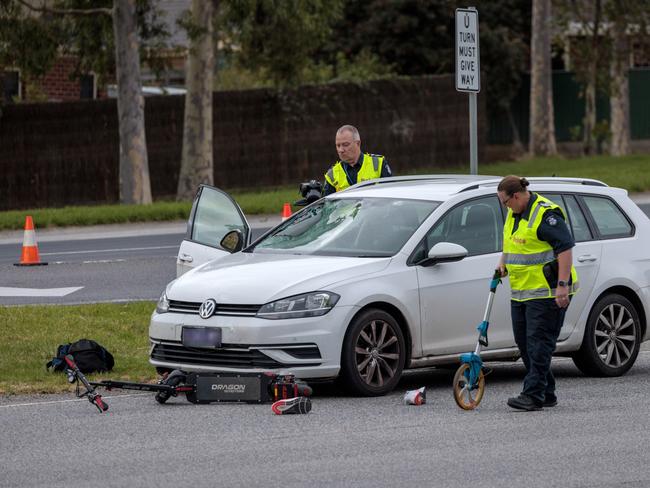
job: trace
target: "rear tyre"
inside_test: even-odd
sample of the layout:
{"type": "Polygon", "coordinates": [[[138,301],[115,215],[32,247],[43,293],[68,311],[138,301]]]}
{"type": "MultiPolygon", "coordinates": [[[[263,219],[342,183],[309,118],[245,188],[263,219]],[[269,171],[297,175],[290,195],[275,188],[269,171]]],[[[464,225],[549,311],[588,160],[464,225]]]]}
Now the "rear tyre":
{"type": "Polygon", "coordinates": [[[641,329],[639,316],[633,304],[624,296],[617,294],[609,294],[598,300],[591,311],[586,326],[581,348],[573,356],[574,364],[587,376],[613,377],[623,375],[632,367],[638,355],[641,339],[641,329]]]}
{"type": "Polygon", "coordinates": [[[377,309],[368,309],[357,316],[350,325],[346,333],[343,345],[341,379],[344,387],[352,393],[361,396],[381,396],[393,390],[399,381],[405,364],[406,352],[404,336],[396,320],[387,312],[377,309]]]}

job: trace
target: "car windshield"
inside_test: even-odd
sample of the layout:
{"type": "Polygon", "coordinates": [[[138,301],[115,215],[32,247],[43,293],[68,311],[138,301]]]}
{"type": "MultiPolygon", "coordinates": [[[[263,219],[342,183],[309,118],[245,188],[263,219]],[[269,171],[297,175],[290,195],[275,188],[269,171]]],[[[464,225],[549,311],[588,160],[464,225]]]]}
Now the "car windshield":
{"type": "Polygon", "coordinates": [[[393,199],[386,198],[344,198],[339,199],[324,199],[298,213],[246,251],[251,252],[367,257],[388,257],[397,253],[421,224],[440,203],[432,201],[393,199]]]}

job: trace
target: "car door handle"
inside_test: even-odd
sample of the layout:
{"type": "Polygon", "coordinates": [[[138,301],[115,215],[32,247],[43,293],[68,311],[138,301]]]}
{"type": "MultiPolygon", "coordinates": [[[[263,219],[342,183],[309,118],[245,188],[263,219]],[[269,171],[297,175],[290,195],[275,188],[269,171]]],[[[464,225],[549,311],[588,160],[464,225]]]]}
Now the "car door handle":
{"type": "Polygon", "coordinates": [[[179,255],[179,259],[180,261],[189,263],[193,262],[193,257],[187,254],[184,253],[179,255]]]}
{"type": "Polygon", "coordinates": [[[582,255],[577,258],[578,261],[581,262],[592,262],[597,260],[597,256],[596,256],[588,254],[586,255],[582,255]]]}

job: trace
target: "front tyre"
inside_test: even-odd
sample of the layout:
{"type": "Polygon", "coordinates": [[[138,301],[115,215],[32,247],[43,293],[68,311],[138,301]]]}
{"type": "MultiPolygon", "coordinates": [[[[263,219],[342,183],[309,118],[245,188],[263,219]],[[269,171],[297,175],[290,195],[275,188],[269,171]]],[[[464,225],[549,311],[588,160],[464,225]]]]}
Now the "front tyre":
{"type": "Polygon", "coordinates": [[[341,378],[345,387],[354,394],[365,396],[381,396],[393,390],[399,381],[405,362],[406,352],[404,336],[399,326],[393,316],[386,312],[378,309],[368,309],[357,316],[350,325],[344,339],[341,366],[341,378]]]}
{"type": "Polygon", "coordinates": [[[591,311],[586,326],[581,349],[573,355],[573,360],[576,365],[585,375],[611,377],[624,375],[632,366],[638,356],[641,340],[641,328],[638,314],[633,304],[624,296],[617,294],[609,294],[598,300],[591,311]]]}

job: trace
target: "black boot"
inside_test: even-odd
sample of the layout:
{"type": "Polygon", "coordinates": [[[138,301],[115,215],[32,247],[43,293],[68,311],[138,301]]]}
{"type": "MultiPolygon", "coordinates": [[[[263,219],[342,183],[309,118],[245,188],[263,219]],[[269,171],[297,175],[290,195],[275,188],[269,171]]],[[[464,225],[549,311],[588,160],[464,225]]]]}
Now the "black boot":
{"type": "Polygon", "coordinates": [[[520,394],[519,396],[510,398],[508,399],[507,404],[511,407],[519,410],[528,411],[532,411],[541,410],[543,407],[542,403],[535,400],[529,396],[524,394],[520,394]]]}

